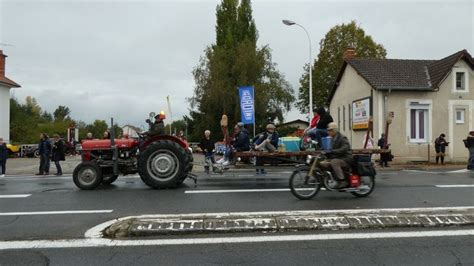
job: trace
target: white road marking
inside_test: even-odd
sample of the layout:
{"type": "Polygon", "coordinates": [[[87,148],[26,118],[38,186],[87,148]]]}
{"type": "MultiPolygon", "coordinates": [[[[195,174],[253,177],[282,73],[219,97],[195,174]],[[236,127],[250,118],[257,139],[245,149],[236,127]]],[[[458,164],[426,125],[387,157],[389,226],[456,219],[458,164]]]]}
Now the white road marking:
{"type": "Polygon", "coordinates": [[[454,184],[452,185],[436,185],[436,187],[441,188],[463,188],[474,187],[474,184],[454,184]]]}
{"type": "Polygon", "coordinates": [[[71,211],[47,211],[27,212],[0,212],[0,216],[22,216],[41,215],[53,215],[74,214],[94,214],[107,213],[111,213],[114,211],[112,210],[75,210],[71,211]]]}
{"type": "Polygon", "coordinates": [[[373,239],[408,238],[448,237],[459,236],[474,236],[474,229],[469,230],[450,230],[420,231],[416,232],[412,231],[407,232],[355,233],[328,234],[290,235],[259,236],[239,237],[194,238],[172,239],[133,240],[116,240],[91,238],[87,239],[51,240],[6,241],[0,241],[0,250],[23,249],[41,249],[64,248],[104,247],[133,246],[154,246],[177,245],[217,244],[261,243],[262,242],[282,242],[305,241],[344,240],[373,239]]]}
{"type": "Polygon", "coordinates": [[[472,170],[465,169],[461,169],[459,170],[450,171],[447,173],[466,173],[471,171],[472,170]]]}
{"type": "Polygon", "coordinates": [[[5,199],[18,198],[24,198],[29,197],[32,195],[30,194],[11,194],[9,195],[0,195],[0,199],[4,199],[7,198],[5,199]]]}
{"type": "MultiPolygon", "coordinates": [[[[183,193],[188,194],[203,194],[222,193],[245,193],[266,192],[288,192],[291,190],[288,188],[282,188],[280,189],[237,189],[217,190],[187,190],[183,193]]],[[[298,189],[301,190],[314,190],[311,188],[307,188],[309,189],[298,189]]],[[[321,190],[326,190],[325,188],[321,188],[321,190]]]]}

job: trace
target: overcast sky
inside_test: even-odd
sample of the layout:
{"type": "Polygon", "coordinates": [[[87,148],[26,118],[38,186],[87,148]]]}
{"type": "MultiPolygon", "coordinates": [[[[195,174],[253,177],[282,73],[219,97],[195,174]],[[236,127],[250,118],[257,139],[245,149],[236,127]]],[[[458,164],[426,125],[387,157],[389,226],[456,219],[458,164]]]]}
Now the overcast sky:
{"type": "MultiPolygon", "coordinates": [[[[23,86],[11,92],[22,102],[27,95],[35,97],[44,109],[52,113],[59,104],[69,106],[72,111],[72,117],[88,122],[113,117],[122,125],[129,123],[140,126],[150,111],[166,110],[166,96],[170,95],[174,119],[178,119],[188,112],[188,104],[185,98],[192,96],[194,85],[192,71],[206,47],[215,41],[215,8],[220,1],[83,1],[76,0],[47,1],[0,0],[0,43],[13,45],[0,47],[7,55],[7,76],[23,86]]],[[[262,0],[253,2],[254,17],[258,28],[260,45],[269,45],[273,51],[273,59],[292,85],[296,95],[303,66],[308,60],[308,42],[301,28],[284,26],[281,19],[291,19],[305,26],[311,35],[314,58],[318,53],[320,40],[332,26],[354,20],[379,43],[384,45],[390,58],[417,59],[439,59],[462,49],[474,54],[474,1],[354,1],[277,1],[262,0]]],[[[290,120],[306,117],[293,109],[285,119],[290,120]]]]}

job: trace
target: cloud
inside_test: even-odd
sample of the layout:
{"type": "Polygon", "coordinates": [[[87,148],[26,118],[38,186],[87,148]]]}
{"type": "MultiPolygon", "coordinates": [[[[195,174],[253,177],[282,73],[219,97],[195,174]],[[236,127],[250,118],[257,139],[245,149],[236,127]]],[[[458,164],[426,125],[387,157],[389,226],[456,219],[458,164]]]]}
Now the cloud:
{"type": "MultiPolygon", "coordinates": [[[[187,113],[188,105],[185,98],[192,96],[194,85],[192,72],[207,45],[213,44],[215,37],[215,9],[219,1],[84,1],[70,0],[66,1],[0,1],[0,43],[10,43],[15,47],[2,47],[8,56],[7,65],[7,75],[23,86],[12,93],[21,100],[28,95],[34,96],[45,109],[51,112],[59,105],[69,105],[74,118],[90,122],[96,119],[107,119],[112,116],[121,124],[144,125],[143,120],[150,111],[166,110],[166,96],[170,94],[174,118],[178,118],[187,113]]],[[[324,2],[318,1],[253,1],[254,15],[260,35],[259,45],[269,44],[273,51],[273,59],[297,92],[304,65],[308,60],[308,41],[300,28],[284,26],[281,19],[292,19],[305,26],[312,38],[313,58],[317,56],[320,40],[334,24],[346,23],[354,19],[377,41],[387,48],[389,57],[433,59],[441,58],[461,49],[467,49],[473,52],[473,1],[451,1],[447,2],[415,1],[388,2],[374,1],[361,2],[349,1],[324,2]]],[[[287,119],[305,118],[296,111],[291,111],[287,119]]]]}

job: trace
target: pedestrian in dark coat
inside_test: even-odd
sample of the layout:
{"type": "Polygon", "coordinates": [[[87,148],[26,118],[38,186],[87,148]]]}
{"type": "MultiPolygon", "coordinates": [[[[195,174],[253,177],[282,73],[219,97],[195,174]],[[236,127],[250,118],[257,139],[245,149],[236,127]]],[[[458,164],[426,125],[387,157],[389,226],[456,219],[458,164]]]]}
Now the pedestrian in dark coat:
{"type": "Polygon", "coordinates": [[[446,141],[445,137],[446,137],[444,133],[443,133],[437,138],[436,138],[435,142],[436,160],[436,164],[440,163],[439,162],[439,159],[441,159],[441,164],[444,164],[444,159],[446,150],[446,146],[450,145],[448,144],[450,143],[446,141]]]}
{"type": "MultiPolygon", "coordinates": [[[[388,164],[389,159],[390,161],[391,154],[389,153],[381,153],[380,156],[380,166],[383,167],[389,167],[388,164]]],[[[385,133],[384,135],[382,132],[381,137],[378,141],[378,145],[380,149],[388,149],[390,145],[390,144],[385,145],[385,133]]]]}
{"type": "Polygon", "coordinates": [[[57,171],[56,175],[61,177],[62,173],[62,169],[60,163],[60,161],[65,161],[65,146],[64,141],[58,136],[60,135],[55,134],[54,137],[54,143],[52,147],[52,160],[55,163],[57,171]]]}
{"type": "Polygon", "coordinates": [[[5,177],[6,167],[6,161],[8,157],[8,151],[7,147],[5,142],[4,144],[3,138],[0,137],[0,164],[1,172],[0,177],[5,177]]]}
{"type": "Polygon", "coordinates": [[[50,159],[52,148],[52,146],[48,136],[46,133],[41,133],[40,136],[39,151],[40,157],[40,161],[39,172],[35,175],[48,175],[49,173],[50,163],[50,159]]]}
{"type": "Polygon", "coordinates": [[[474,172],[474,131],[470,131],[469,134],[465,140],[463,140],[465,144],[465,147],[468,148],[469,152],[469,156],[467,168],[469,170],[473,170],[474,172]]]}

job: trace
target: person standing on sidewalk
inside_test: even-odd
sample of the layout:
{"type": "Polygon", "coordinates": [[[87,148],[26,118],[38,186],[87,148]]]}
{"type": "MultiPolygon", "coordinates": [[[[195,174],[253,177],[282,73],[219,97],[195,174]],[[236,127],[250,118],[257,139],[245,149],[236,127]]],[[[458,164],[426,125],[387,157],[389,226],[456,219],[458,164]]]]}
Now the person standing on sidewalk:
{"type": "MultiPolygon", "coordinates": [[[[381,153],[380,156],[380,166],[383,167],[388,167],[389,156],[391,156],[391,154],[387,153],[381,153]]],[[[382,132],[381,137],[378,141],[378,145],[380,149],[388,149],[390,145],[391,144],[385,145],[385,134],[383,133],[382,132]]]]}
{"type": "Polygon", "coordinates": [[[6,144],[3,139],[3,138],[0,137],[0,164],[1,172],[0,177],[5,177],[6,169],[6,161],[8,157],[8,152],[6,144]]]}
{"type": "Polygon", "coordinates": [[[52,160],[55,163],[57,171],[56,175],[61,177],[62,173],[62,169],[60,163],[60,161],[65,161],[65,146],[64,141],[60,138],[58,134],[54,134],[54,143],[52,147],[52,160]]]}
{"type": "Polygon", "coordinates": [[[441,164],[444,165],[444,160],[446,148],[447,145],[448,147],[449,142],[447,142],[445,138],[447,136],[443,133],[437,138],[436,138],[435,142],[436,160],[436,164],[440,163],[439,162],[439,159],[441,159],[441,164]]]}
{"type": "Polygon", "coordinates": [[[469,152],[469,157],[468,162],[467,169],[470,170],[474,171],[474,131],[470,131],[469,134],[465,140],[463,140],[465,144],[466,148],[468,148],[469,152]]]}
{"type": "Polygon", "coordinates": [[[50,159],[51,151],[52,147],[48,136],[46,133],[41,133],[40,136],[39,151],[40,157],[40,161],[39,172],[35,175],[48,175],[49,173],[50,163],[50,159]]]}

